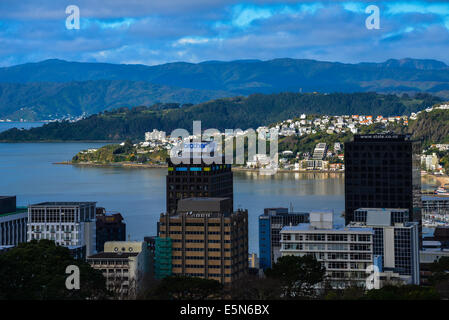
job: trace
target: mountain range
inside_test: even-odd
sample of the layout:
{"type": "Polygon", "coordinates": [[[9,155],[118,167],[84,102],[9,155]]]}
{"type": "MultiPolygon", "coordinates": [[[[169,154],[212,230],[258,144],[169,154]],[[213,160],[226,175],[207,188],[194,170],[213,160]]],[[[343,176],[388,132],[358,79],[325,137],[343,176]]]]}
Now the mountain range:
{"type": "Polygon", "coordinates": [[[219,98],[237,96],[245,96],[255,93],[269,94],[283,92],[319,92],[323,93],[342,92],[412,93],[425,92],[449,99],[449,67],[441,61],[409,59],[390,60],[380,63],[366,63],[350,64],[290,58],[265,61],[256,60],[220,61],[208,61],[196,64],[181,62],[151,66],[118,64],[73,62],[54,59],[38,62],[0,68],[0,118],[37,120],[69,114],[78,115],[84,112],[90,114],[119,107],[129,107],[139,105],[150,105],[157,102],[199,103],[219,98]]]}

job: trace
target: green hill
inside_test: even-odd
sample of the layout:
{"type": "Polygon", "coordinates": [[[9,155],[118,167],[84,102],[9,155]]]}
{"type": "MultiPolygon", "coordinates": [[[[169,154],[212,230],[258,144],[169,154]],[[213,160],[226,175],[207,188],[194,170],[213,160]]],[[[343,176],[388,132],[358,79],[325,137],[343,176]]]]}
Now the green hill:
{"type": "Polygon", "coordinates": [[[0,141],[97,140],[123,140],[127,139],[142,140],[145,132],[150,131],[154,128],[165,131],[169,134],[173,129],[182,128],[192,132],[192,121],[201,120],[203,129],[214,128],[221,130],[242,128],[240,129],[254,128],[287,119],[297,117],[303,113],[310,114],[344,115],[357,114],[389,116],[407,114],[431,106],[441,100],[426,94],[419,94],[414,97],[368,93],[305,94],[292,93],[269,94],[256,94],[245,97],[225,98],[190,106],[162,108],[156,105],[149,107],[122,108],[97,114],[76,122],[60,122],[50,123],[41,127],[24,130],[13,129],[0,133],[0,141]]]}

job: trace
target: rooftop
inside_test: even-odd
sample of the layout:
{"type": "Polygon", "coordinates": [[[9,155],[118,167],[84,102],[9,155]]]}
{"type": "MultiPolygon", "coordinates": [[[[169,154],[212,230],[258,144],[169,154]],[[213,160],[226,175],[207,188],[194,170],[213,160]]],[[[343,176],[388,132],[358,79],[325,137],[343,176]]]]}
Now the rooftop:
{"type": "Polygon", "coordinates": [[[17,206],[16,211],[8,213],[0,213],[0,217],[2,217],[14,215],[28,212],[28,208],[26,207],[18,207],[17,206]]]}
{"type": "Polygon", "coordinates": [[[127,259],[130,257],[134,257],[138,255],[140,253],[132,252],[134,253],[108,252],[101,252],[88,257],[87,259],[127,259]]]}
{"type": "Polygon", "coordinates": [[[43,202],[41,203],[30,205],[30,207],[66,207],[83,206],[87,206],[94,205],[97,203],[95,202],[43,202]]]}
{"type": "Polygon", "coordinates": [[[343,225],[334,225],[332,229],[321,229],[315,228],[309,223],[302,223],[295,226],[286,226],[282,228],[281,232],[285,232],[306,231],[320,231],[327,232],[325,231],[342,232],[363,232],[372,233],[374,229],[367,227],[346,227],[343,225]]]}

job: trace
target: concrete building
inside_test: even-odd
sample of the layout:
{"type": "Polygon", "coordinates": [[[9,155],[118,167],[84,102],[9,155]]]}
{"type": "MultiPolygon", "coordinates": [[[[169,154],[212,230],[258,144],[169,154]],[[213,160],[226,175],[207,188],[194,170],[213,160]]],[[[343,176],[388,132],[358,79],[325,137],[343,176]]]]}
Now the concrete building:
{"type": "Polygon", "coordinates": [[[70,248],[84,248],[85,256],[89,256],[95,253],[96,243],[95,224],[96,202],[46,202],[37,204],[30,205],[28,209],[28,222],[27,241],[44,239],[53,240],[56,244],[70,248]]]}
{"type": "Polygon", "coordinates": [[[169,275],[180,275],[217,280],[224,284],[228,284],[248,273],[248,211],[240,210],[233,212],[231,198],[190,198],[178,201],[178,208],[175,215],[161,214],[159,225],[159,236],[156,240],[156,277],[161,277],[169,275]]]}
{"type": "Polygon", "coordinates": [[[27,215],[28,209],[25,207],[16,207],[16,196],[0,196],[0,246],[5,246],[4,250],[8,249],[11,246],[15,246],[20,243],[27,241],[27,233],[26,229],[27,223],[27,215]]]}
{"type": "Polygon", "coordinates": [[[371,228],[348,227],[333,225],[333,212],[310,212],[310,223],[283,227],[281,231],[281,256],[292,255],[302,256],[307,255],[313,255],[326,269],[326,277],[331,285],[336,288],[343,288],[349,285],[354,285],[365,286],[368,275],[367,270],[368,266],[373,265],[373,240],[374,232],[371,228]]]}
{"type": "Polygon", "coordinates": [[[309,222],[309,213],[291,212],[289,213],[288,208],[264,208],[264,214],[259,216],[259,249],[260,267],[264,270],[271,267],[274,262],[281,256],[280,250],[281,246],[280,242],[281,238],[280,233],[281,229],[285,226],[293,225],[294,226],[300,223],[305,223],[309,222]]]}
{"type": "Polygon", "coordinates": [[[410,222],[408,209],[390,209],[368,208],[360,208],[354,212],[354,221],[349,225],[352,227],[366,227],[374,230],[373,247],[374,256],[382,258],[377,265],[381,272],[390,271],[400,275],[405,283],[420,285],[420,279],[419,228],[418,222],[410,222]]]}
{"type": "Polygon", "coordinates": [[[101,271],[105,277],[107,288],[116,294],[120,298],[135,298],[144,288],[145,280],[152,277],[153,269],[151,262],[151,255],[146,242],[120,241],[113,241],[111,242],[106,242],[104,246],[104,251],[88,257],[87,261],[93,268],[101,271]]]}

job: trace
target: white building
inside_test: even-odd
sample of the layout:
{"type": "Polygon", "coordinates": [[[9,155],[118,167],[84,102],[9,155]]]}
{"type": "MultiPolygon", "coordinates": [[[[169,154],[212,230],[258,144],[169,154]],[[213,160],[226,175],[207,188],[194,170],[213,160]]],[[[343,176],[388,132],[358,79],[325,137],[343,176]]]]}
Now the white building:
{"type": "Polygon", "coordinates": [[[337,226],[333,225],[333,212],[310,212],[310,223],[284,227],[281,231],[281,256],[292,255],[302,256],[310,254],[314,255],[317,260],[321,262],[326,269],[326,275],[328,279],[333,287],[342,288],[351,284],[355,284],[364,286],[369,275],[366,270],[369,266],[373,264],[373,230],[369,228],[364,228],[337,226]]]}
{"type": "Polygon", "coordinates": [[[143,283],[146,277],[152,277],[152,269],[150,251],[146,242],[126,241],[115,241],[111,242],[105,242],[104,251],[88,257],[87,261],[93,268],[101,271],[106,279],[106,284],[107,288],[117,294],[121,298],[135,298],[138,293],[143,289],[143,283]]]}
{"type": "Polygon", "coordinates": [[[361,208],[354,211],[354,221],[348,226],[355,227],[365,227],[374,230],[374,254],[381,259],[376,264],[379,268],[381,272],[388,271],[398,273],[401,277],[404,283],[420,285],[420,264],[419,241],[419,227],[418,222],[409,222],[409,214],[408,209],[390,209],[368,208],[361,208]]]}
{"type": "Polygon", "coordinates": [[[84,256],[88,256],[95,253],[96,241],[96,202],[45,202],[29,206],[28,211],[28,216],[27,237],[28,241],[44,239],[53,240],[58,245],[67,247],[72,250],[80,247],[85,252],[84,256]]]}
{"type": "Polygon", "coordinates": [[[158,129],[153,129],[153,131],[151,132],[146,132],[145,135],[145,141],[158,141],[165,142],[166,140],[166,132],[157,130],[158,129]]]}

